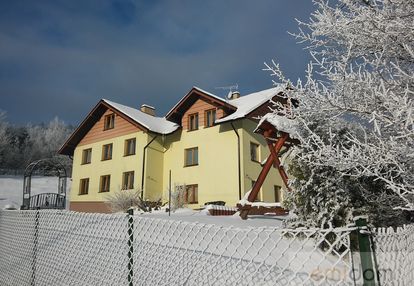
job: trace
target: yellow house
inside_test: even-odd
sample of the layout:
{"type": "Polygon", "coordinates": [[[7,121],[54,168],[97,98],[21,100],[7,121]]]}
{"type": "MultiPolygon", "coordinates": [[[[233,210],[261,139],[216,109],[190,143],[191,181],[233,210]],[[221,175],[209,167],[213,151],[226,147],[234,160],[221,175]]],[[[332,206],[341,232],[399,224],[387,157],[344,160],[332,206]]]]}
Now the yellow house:
{"type": "MultiPolygon", "coordinates": [[[[155,200],[163,197],[165,202],[168,188],[170,170],[172,185],[186,185],[185,199],[189,206],[194,208],[210,201],[225,201],[226,205],[233,206],[250,190],[262,167],[261,163],[269,154],[266,143],[262,136],[253,132],[258,122],[258,117],[267,113],[273,101],[283,101],[283,89],[278,87],[242,96],[237,92],[232,93],[225,99],[219,97],[194,86],[164,117],[156,117],[154,108],[143,104],[140,110],[103,99],[96,105],[61,148],[58,153],[73,156],[72,189],[70,193],[70,209],[75,211],[96,212],[109,212],[107,202],[108,194],[135,189],[142,189],[144,199],[155,200]]],[[[272,171],[265,181],[260,192],[259,200],[276,203],[282,199],[280,189],[283,183],[277,171],[272,171]]]]}

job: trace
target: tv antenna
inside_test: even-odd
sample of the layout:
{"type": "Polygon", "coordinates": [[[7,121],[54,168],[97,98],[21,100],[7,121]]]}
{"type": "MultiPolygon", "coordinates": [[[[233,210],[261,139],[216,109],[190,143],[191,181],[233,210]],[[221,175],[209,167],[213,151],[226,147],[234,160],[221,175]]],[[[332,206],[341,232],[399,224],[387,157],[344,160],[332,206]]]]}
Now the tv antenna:
{"type": "Polygon", "coordinates": [[[227,97],[226,95],[226,99],[231,99],[231,97],[233,93],[233,91],[237,91],[238,89],[238,84],[236,83],[237,84],[226,86],[216,87],[215,89],[227,90],[229,91],[227,97]]]}

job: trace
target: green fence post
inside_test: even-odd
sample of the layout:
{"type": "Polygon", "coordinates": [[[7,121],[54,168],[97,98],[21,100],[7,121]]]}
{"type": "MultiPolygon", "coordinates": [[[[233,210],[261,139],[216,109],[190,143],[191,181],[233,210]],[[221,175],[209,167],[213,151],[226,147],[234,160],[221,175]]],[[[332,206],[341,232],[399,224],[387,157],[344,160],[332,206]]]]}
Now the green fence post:
{"type": "Polygon", "coordinates": [[[37,261],[38,241],[39,224],[39,220],[40,214],[39,208],[36,208],[35,219],[34,231],[33,246],[32,268],[31,279],[31,286],[35,286],[36,267],[37,261]]]}
{"type": "Polygon", "coordinates": [[[359,217],[355,219],[355,225],[358,227],[357,234],[359,250],[361,261],[362,272],[363,284],[365,286],[371,286],[376,285],[376,270],[374,267],[371,244],[370,241],[370,236],[366,228],[367,226],[367,219],[364,217],[359,217]]]}
{"type": "Polygon", "coordinates": [[[133,230],[134,226],[133,221],[133,215],[134,213],[132,208],[131,208],[127,210],[128,224],[128,249],[129,247],[128,254],[128,284],[129,286],[133,286],[133,230]]]}

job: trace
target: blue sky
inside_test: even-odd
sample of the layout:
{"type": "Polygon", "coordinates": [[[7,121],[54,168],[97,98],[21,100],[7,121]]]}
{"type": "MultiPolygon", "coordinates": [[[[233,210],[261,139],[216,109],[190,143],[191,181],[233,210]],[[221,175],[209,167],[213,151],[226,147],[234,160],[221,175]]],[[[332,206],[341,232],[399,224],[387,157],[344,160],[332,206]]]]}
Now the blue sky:
{"type": "Polygon", "coordinates": [[[297,32],[296,18],[307,21],[314,8],[310,0],[303,1],[293,0],[213,0],[209,1],[189,0],[146,0],[116,0],[108,1],[98,0],[70,1],[64,0],[42,1],[0,1],[0,109],[6,111],[8,121],[17,124],[47,122],[56,116],[71,124],[77,125],[96,103],[102,98],[137,107],[144,103],[155,106],[157,114],[162,116],[195,85],[221,96],[227,93],[215,87],[238,84],[241,95],[271,87],[272,80],[267,72],[262,71],[264,61],[277,60],[291,79],[303,78],[309,55],[287,32],[297,32]]]}

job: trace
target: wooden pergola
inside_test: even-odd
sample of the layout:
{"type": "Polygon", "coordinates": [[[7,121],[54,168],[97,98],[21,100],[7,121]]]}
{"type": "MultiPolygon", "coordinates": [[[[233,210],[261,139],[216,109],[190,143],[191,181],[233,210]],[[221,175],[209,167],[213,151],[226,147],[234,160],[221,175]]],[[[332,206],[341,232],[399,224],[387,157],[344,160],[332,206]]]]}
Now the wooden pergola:
{"type": "Polygon", "coordinates": [[[288,184],[288,177],[284,168],[281,164],[279,157],[281,150],[286,151],[294,145],[299,143],[299,141],[290,137],[289,133],[277,130],[275,126],[266,120],[264,120],[257,128],[254,132],[261,134],[265,139],[267,143],[270,153],[247,199],[249,203],[244,205],[239,208],[240,212],[241,219],[247,219],[249,212],[252,207],[250,203],[255,201],[260,190],[272,166],[277,169],[288,191],[290,191],[288,184]]]}

